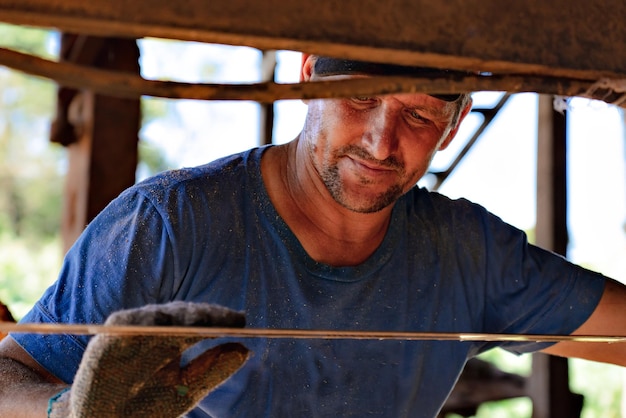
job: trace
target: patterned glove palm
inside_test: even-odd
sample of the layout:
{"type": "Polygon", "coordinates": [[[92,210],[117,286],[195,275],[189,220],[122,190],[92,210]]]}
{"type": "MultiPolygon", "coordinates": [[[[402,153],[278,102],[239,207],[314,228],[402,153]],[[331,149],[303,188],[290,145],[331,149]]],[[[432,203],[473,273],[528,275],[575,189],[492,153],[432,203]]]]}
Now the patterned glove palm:
{"type": "MultiPolygon", "coordinates": [[[[182,368],[180,362],[183,351],[205,338],[202,337],[172,336],[127,336],[100,334],[91,340],[84,354],[70,391],[63,394],[51,405],[49,417],[84,418],[88,417],[109,418],[179,417],[190,410],[213,389],[240,368],[250,355],[243,345],[236,343],[222,344],[203,353],[182,368]]],[[[242,314],[216,305],[180,302],[174,302],[162,305],[151,305],[140,308],[116,312],[107,319],[105,325],[154,325],[244,327],[245,320],[242,314]]]]}

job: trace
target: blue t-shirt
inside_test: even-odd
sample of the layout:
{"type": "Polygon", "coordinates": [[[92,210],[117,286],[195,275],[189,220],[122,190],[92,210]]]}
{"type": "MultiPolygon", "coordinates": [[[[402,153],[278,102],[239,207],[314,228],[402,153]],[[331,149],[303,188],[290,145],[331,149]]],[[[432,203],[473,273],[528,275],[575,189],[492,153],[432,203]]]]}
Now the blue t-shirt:
{"type": "MultiPolygon", "coordinates": [[[[67,255],[58,280],[21,322],[72,323],[102,323],[112,311],[175,300],[212,302],[245,312],[248,327],[261,328],[556,334],[569,334],[585,321],[598,303],[604,286],[604,277],[573,265],[562,258],[527,243],[525,234],[467,200],[454,200],[416,187],[396,202],[386,237],[372,256],[359,266],[335,268],[312,260],[271,204],[260,175],[262,147],[202,166],[165,173],[141,183],[122,193],[91,223],[67,255]]],[[[291,340],[258,338],[241,340],[255,354],[247,364],[192,411],[189,417],[434,417],[448,395],[467,359],[492,347],[494,343],[445,341],[291,340]]],[[[72,382],[89,336],[14,334],[14,338],[44,367],[66,382],[72,382]]],[[[499,345],[514,352],[532,351],[544,347],[533,343],[507,343],[499,345]]],[[[224,341],[207,340],[189,354],[224,341]]]]}

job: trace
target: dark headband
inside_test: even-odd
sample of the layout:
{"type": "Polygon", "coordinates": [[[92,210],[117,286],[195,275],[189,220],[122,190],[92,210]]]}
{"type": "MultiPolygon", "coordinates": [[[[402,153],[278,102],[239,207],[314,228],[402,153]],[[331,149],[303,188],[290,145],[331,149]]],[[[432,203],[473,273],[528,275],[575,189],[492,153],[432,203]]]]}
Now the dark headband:
{"type": "MultiPolygon", "coordinates": [[[[350,74],[355,73],[357,74],[387,76],[416,76],[429,77],[448,76],[452,74],[467,75],[463,72],[434,68],[422,67],[404,66],[392,64],[384,64],[361,61],[340,59],[320,56],[316,60],[314,66],[314,70],[316,74],[324,76],[350,74]]],[[[461,94],[454,94],[438,95],[434,94],[431,96],[450,102],[457,100],[461,94]]]]}

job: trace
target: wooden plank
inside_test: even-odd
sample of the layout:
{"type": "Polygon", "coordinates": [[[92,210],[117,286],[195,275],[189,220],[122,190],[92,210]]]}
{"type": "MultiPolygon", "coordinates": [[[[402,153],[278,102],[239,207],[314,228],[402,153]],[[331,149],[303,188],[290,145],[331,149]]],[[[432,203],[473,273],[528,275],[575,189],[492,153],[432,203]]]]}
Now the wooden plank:
{"type": "MultiPolygon", "coordinates": [[[[275,119],[275,106],[273,102],[260,102],[260,109],[259,144],[264,145],[268,145],[273,143],[275,119]]],[[[263,51],[261,67],[261,78],[262,82],[274,83],[276,74],[277,60],[276,51],[271,50],[269,51],[263,51]]]]}
{"type": "Polygon", "coordinates": [[[0,20],[9,23],[54,27],[70,32],[108,36],[139,37],[147,36],[251,46],[263,49],[289,49],[351,58],[506,73],[543,74],[590,79],[609,78],[625,78],[626,68],[626,3],[619,0],[573,1],[568,0],[505,2],[498,0],[449,0],[442,2],[427,0],[359,0],[321,1],[302,0],[295,2],[280,0],[251,1],[243,0],[188,0],[181,2],[166,0],[89,0],[0,0],[0,20]]]}
{"type": "MultiPolygon", "coordinates": [[[[214,100],[247,100],[268,104],[278,100],[347,97],[356,95],[389,94],[405,92],[415,92],[445,94],[478,91],[536,92],[567,96],[580,96],[603,101],[626,108],[626,83],[620,80],[603,79],[596,81],[547,76],[523,75],[497,75],[469,74],[462,77],[452,74],[447,77],[379,77],[363,79],[347,79],[288,84],[269,81],[247,84],[209,84],[151,80],[145,80],[138,74],[83,65],[63,61],[57,62],[6,49],[0,47],[0,64],[25,73],[52,79],[62,86],[74,89],[86,89],[109,96],[124,98],[138,98],[142,96],[149,96],[179,99],[214,100]]],[[[53,141],[65,144],[69,142],[64,138],[73,136],[56,120],[52,130],[53,141]]],[[[57,118],[69,104],[71,93],[66,94],[62,91],[59,96],[60,100],[57,118]]]]}
{"type": "MultiPolygon", "coordinates": [[[[567,214],[567,115],[554,110],[553,105],[553,97],[548,95],[540,95],[538,109],[537,162],[537,203],[536,244],[540,246],[565,256],[567,252],[568,241],[567,214]]],[[[533,359],[532,371],[528,385],[533,402],[533,418],[562,418],[579,417],[582,406],[582,396],[571,392],[569,386],[568,359],[535,352],[533,359]]]]}
{"type": "MultiPolygon", "coordinates": [[[[138,134],[141,116],[139,99],[129,99],[105,96],[88,90],[84,90],[77,93],[72,99],[69,114],[69,121],[77,134],[77,142],[69,142],[68,149],[69,161],[66,179],[65,200],[62,225],[63,248],[67,251],[89,222],[115,197],[124,190],[134,184],[138,157],[138,134]]],[[[103,39],[101,49],[94,64],[110,69],[139,73],[138,63],[139,53],[135,41],[127,39],[103,39]]]]}

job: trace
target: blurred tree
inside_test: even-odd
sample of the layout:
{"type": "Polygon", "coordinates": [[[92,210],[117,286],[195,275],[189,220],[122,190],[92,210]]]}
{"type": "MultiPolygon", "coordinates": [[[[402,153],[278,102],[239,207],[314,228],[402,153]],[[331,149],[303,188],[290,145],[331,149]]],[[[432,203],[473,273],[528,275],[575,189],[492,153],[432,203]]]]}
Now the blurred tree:
{"type": "MultiPolygon", "coordinates": [[[[143,178],[147,177],[166,170],[172,168],[174,163],[169,160],[163,149],[148,141],[144,140],[140,140],[139,145],[139,158],[138,177],[143,178]]],[[[144,98],[141,103],[142,119],[142,127],[156,120],[162,119],[166,119],[171,112],[172,100],[152,98],[144,98]]]]}
{"type": "MultiPolygon", "coordinates": [[[[0,232],[19,237],[27,237],[38,243],[42,237],[52,237],[58,232],[60,215],[63,171],[63,153],[61,149],[48,143],[48,129],[54,109],[56,87],[53,82],[33,77],[4,68],[0,68],[0,166],[0,232]]],[[[4,46],[49,58],[53,55],[51,48],[55,34],[46,30],[0,25],[0,40],[4,46]]]]}
{"type": "MultiPolygon", "coordinates": [[[[56,111],[57,85],[52,81],[31,76],[0,66],[0,299],[9,306],[17,318],[21,317],[39,297],[43,291],[57,276],[62,258],[60,236],[60,227],[65,173],[67,164],[64,147],[49,142],[50,125],[56,111]]],[[[0,23],[0,46],[53,60],[57,60],[60,35],[54,31],[4,24],[0,23]]],[[[171,167],[162,149],[140,140],[140,160],[146,176],[171,167]]],[[[164,100],[144,99],[142,103],[143,124],[166,117],[172,105],[171,101],[164,100]]]]}
{"type": "MultiPolygon", "coordinates": [[[[50,121],[54,113],[56,87],[53,82],[0,67],[0,297],[19,318],[56,276],[61,258],[58,236],[59,232],[65,160],[62,148],[49,144],[48,137],[50,121]]],[[[0,24],[0,44],[5,47],[50,59],[55,57],[54,45],[57,35],[51,31],[0,24]]]]}

